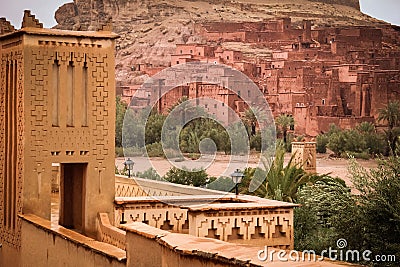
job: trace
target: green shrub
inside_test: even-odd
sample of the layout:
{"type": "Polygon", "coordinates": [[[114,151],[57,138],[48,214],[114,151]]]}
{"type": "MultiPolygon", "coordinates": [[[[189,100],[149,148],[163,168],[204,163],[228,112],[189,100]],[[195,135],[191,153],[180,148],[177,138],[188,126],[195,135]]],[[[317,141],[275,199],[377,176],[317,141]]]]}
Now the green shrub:
{"type": "Polygon", "coordinates": [[[208,184],[207,185],[207,189],[218,190],[218,191],[229,192],[235,187],[235,185],[231,178],[227,177],[219,177],[219,178],[212,182],[208,184]]]}
{"type": "Polygon", "coordinates": [[[173,183],[188,185],[191,185],[197,187],[204,186],[210,183],[216,179],[215,177],[211,177],[209,178],[205,170],[204,169],[198,170],[193,170],[191,171],[187,169],[181,169],[174,167],[167,172],[163,178],[167,181],[173,183]]]}
{"type": "Polygon", "coordinates": [[[123,151],[123,147],[115,147],[115,156],[118,157],[123,157],[124,155],[123,151]]]}
{"type": "Polygon", "coordinates": [[[161,178],[160,176],[154,168],[149,168],[149,169],[143,172],[137,172],[135,176],[141,178],[143,178],[153,180],[161,180],[161,178]]]}
{"type": "Polygon", "coordinates": [[[165,156],[163,151],[162,144],[158,142],[156,143],[146,145],[147,155],[150,157],[163,157],[165,156]]]}
{"type": "Polygon", "coordinates": [[[316,149],[317,153],[326,153],[327,149],[327,145],[329,142],[329,137],[326,135],[318,135],[316,139],[316,149]]]}
{"type": "Polygon", "coordinates": [[[131,147],[123,149],[125,148],[122,147],[115,147],[115,153],[116,157],[122,157],[127,156],[131,157],[142,156],[143,154],[143,150],[139,148],[135,147],[131,147]]]}
{"type": "Polygon", "coordinates": [[[257,134],[253,136],[250,137],[250,148],[255,150],[259,152],[261,151],[262,144],[262,140],[260,132],[257,132],[257,134]]]}

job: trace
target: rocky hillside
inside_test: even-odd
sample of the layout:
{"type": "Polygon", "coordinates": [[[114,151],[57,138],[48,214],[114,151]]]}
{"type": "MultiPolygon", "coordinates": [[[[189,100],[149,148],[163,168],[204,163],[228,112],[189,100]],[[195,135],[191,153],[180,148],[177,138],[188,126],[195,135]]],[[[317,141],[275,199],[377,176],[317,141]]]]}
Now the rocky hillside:
{"type": "Polygon", "coordinates": [[[196,32],[196,26],[203,22],[218,21],[257,21],[279,17],[291,17],[293,22],[300,22],[304,19],[313,20],[314,27],[330,25],[368,25],[382,23],[360,12],[358,0],[190,0],[74,0],[74,2],[65,4],[56,11],[55,17],[58,23],[57,28],[75,30],[90,30],[95,29],[109,17],[113,19],[114,31],[121,36],[117,41],[117,53],[116,57],[117,63],[116,75],[117,81],[123,81],[128,83],[140,82],[131,70],[132,65],[139,63],[150,63],[154,66],[166,66],[170,61],[169,55],[175,52],[175,44],[182,43],[204,42],[196,32]]]}

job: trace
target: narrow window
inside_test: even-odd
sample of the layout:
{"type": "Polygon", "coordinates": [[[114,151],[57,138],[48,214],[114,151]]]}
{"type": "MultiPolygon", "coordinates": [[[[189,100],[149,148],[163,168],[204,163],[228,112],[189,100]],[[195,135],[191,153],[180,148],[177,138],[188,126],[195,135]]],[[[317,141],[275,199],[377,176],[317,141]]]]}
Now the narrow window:
{"type": "Polygon", "coordinates": [[[74,68],[72,60],[68,65],[67,70],[67,126],[68,126],[72,127],[74,122],[73,117],[74,113],[73,111],[74,99],[74,68]]]}
{"type": "Polygon", "coordinates": [[[58,60],[55,60],[53,65],[52,72],[52,85],[53,89],[52,90],[53,94],[52,119],[52,125],[55,126],[59,126],[59,88],[60,84],[59,81],[60,79],[59,64],[58,60]]]}
{"type": "Polygon", "coordinates": [[[87,64],[85,61],[83,68],[82,82],[83,90],[83,110],[82,114],[83,118],[82,119],[82,126],[88,126],[88,71],[87,64]]]}

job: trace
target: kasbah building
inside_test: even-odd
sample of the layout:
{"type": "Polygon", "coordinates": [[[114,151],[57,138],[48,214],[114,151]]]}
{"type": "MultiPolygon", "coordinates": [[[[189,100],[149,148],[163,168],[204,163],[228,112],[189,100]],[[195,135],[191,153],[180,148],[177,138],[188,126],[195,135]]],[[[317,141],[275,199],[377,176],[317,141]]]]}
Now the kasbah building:
{"type": "MultiPolygon", "coordinates": [[[[332,123],[343,129],[349,129],[362,122],[375,122],[378,129],[383,127],[377,121],[379,110],[385,107],[389,101],[400,99],[400,51],[398,47],[400,40],[399,32],[390,26],[378,28],[371,26],[360,26],[313,28],[312,21],[303,21],[301,28],[293,26],[290,18],[279,18],[261,22],[215,22],[196,24],[197,33],[207,40],[207,44],[177,44],[175,54],[170,55],[171,60],[169,66],[194,62],[204,62],[225,64],[241,71],[253,80],[263,93],[275,117],[285,114],[294,118],[295,123],[294,134],[312,137],[328,131],[332,123]],[[236,42],[268,48],[271,53],[261,56],[251,51],[243,52],[223,47],[228,42],[236,42]]],[[[167,112],[182,96],[190,99],[205,97],[214,99],[223,103],[220,108],[203,102],[202,107],[223,121],[229,122],[224,106],[228,106],[241,115],[249,108],[240,97],[217,85],[206,84],[200,82],[179,87],[162,98],[159,112],[167,112]]],[[[144,89],[137,85],[125,85],[120,88],[122,92],[122,98],[134,108],[143,104],[148,93],[139,91],[144,89]],[[136,99],[131,97],[138,91],[136,99]]],[[[151,76],[165,67],[154,67],[150,64],[139,64],[133,68],[139,72],[151,76]]],[[[242,95],[253,93],[243,89],[242,95]]]]}
{"type": "MultiPolygon", "coordinates": [[[[0,266],[291,266],[290,262],[262,262],[256,256],[262,246],[287,250],[293,249],[293,204],[250,196],[229,194],[222,195],[215,191],[140,179],[130,179],[114,174],[115,83],[114,72],[115,38],[110,22],[91,32],[46,29],[29,11],[25,11],[22,28],[17,30],[5,19],[0,19],[0,49],[1,61],[0,78],[0,266]],[[56,201],[51,191],[59,191],[56,201]]],[[[374,121],[378,110],[390,99],[398,99],[399,77],[399,53],[382,47],[385,38],[392,36],[398,41],[398,35],[387,34],[383,30],[361,27],[337,29],[311,29],[311,23],[305,20],[303,29],[291,29],[290,19],[284,18],[265,22],[235,25],[226,24],[217,27],[212,24],[198,25],[208,39],[238,39],[248,42],[269,42],[277,48],[270,59],[251,64],[240,52],[194,44],[177,46],[176,54],[172,56],[171,65],[194,61],[214,61],[232,66],[244,72],[259,85],[275,114],[290,114],[297,120],[297,131],[313,136],[327,129],[330,122],[348,128],[360,121],[374,121]]],[[[159,109],[162,113],[182,96],[191,97],[191,93],[221,96],[208,91],[217,90],[210,85],[199,83],[180,88],[163,98],[159,109]]],[[[239,96],[232,96],[226,104],[240,113],[246,108],[239,96]]],[[[307,266],[336,266],[341,264],[328,261],[312,262],[303,263],[307,266]]],[[[141,66],[146,71],[152,71],[148,66],[141,66]]],[[[130,93],[137,89],[127,89],[130,93]]]]}

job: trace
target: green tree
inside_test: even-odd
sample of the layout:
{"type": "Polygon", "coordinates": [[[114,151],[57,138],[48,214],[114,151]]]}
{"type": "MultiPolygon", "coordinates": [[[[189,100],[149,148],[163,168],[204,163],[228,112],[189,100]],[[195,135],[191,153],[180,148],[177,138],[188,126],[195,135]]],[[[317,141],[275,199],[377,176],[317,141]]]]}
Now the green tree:
{"type": "MultiPolygon", "coordinates": [[[[218,151],[226,151],[227,143],[229,139],[225,129],[218,123],[214,120],[209,118],[197,118],[187,123],[180,133],[179,140],[180,147],[183,152],[188,153],[200,153],[200,148],[199,146],[201,141],[206,138],[210,138],[215,144],[218,151]]],[[[212,147],[203,147],[208,151],[212,151],[212,147]]]]}
{"type": "Polygon", "coordinates": [[[324,134],[320,134],[322,135],[318,135],[316,139],[316,149],[317,153],[326,153],[327,149],[327,145],[329,142],[329,136],[328,136],[324,134]]]}
{"type": "Polygon", "coordinates": [[[294,159],[295,155],[292,155],[289,161],[285,166],[284,161],[285,150],[282,148],[278,148],[276,153],[276,157],[271,165],[268,173],[266,179],[266,193],[265,197],[283,201],[291,202],[295,202],[297,198],[297,193],[298,189],[304,185],[314,183],[319,180],[324,179],[324,175],[320,176],[311,174],[307,174],[301,167],[300,165],[294,163],[294,159]]]}
{"type": "Polygon", "coordinates": [[[230,177],[219,177],[214,181],[208,184],[207,185],[207,189],[218,190],[218,191],[229,192],[235,187],[235,185],[230,177]]]}
{"type": "Polygon", "coordinates": [[[396,148],[396,144],[398,136],[394,131],[395,127],[398,127],[400,122],[400,102],[396,100],[397,101],[393,101],[389,102],[386,108],[380,110],[379,112],[378,121],[385,121],[388,123],[388,127],[387,136],[390,148],[392,153],[394,152],[396,148]]]}
{"type": "Polygon", "coordinates": [[[294,155],[292,155],[287,164],[284,163],[285,151],[284,147],[281,144],[277,149],[274,160],[270,164],[264,163],[265,169],[263,170],[250,168],[245,170],[244,174],[245,176],[241,185],[239,188],[242,193],[253,194],[262,197],[281,201],[292,202],[296,202],[298,189],[307,184],[312,184],[320,180],[323,180],[328,176],[324,175],[308,174],[302,169],[300,165],[294,163],[294,155]],[[255,192],[249,192],[248,190],[251,180],[250,179],[265,180],[255,192]],[[257,176],[261,176],[264,175],[265,179],[258,179],[257,176]]]}
{"type": "Polygon", "coordinates": [[[345,238],[350,241],[349,246],[358,248],[359,244],[354,244],[354,238],[359,231],[351,233],[343,228],[347,225],[352,225],[354,231],[357,226],[356,203],[344,181],[338,178],[332,178],[327,176],[324,180],[319,181],[314,184],[307,185],[299,189],[298,196],[298,203],[302,205],[296,208],[294,213],[295,247],[296,250],[307,250],[312,249],[319,253],[323,250],[329,247],[336,247],[336,241],[340,238],[345,238]]]}
{"type": "Polygon", "coordinates": [[[385,142],[383,137],[379,134],[376,131],[374,124],[373,124],[369,122],[363,122],[356,126],[356,130],[360,133],[360,137],[364,140],[365,145],[364,150],[365,151],[372,155],[380,155],[384,153],[385,151],[385,142]]]}
{"type": "Polygon", "coordinates": [[[287,134],[288,130],[294,127],[294,120],[292,116],[290,115],[283,114],[281,115],[275,119],[276,124],[279,126],[282,132],[283,136],[283,140],[286,145],[287,141],[287,134]]]}
{"type": "MultiPolygon", "coordinates": [[[[364,123],[359,124],[353,129],[345,130],[341,130],[338,128],[332,126],[330,131],[325,135],[324,135],[319,138],[326,138],[329,140],[327,146],[331,150],[338,156],[346,157],[350,155],[361,158],[369,158],[369,155],[378,155],[384,152],[384,143],[382,137],[376,132],[373,124],[366,122],[362,122],[364,123]]],[[[317,147],[320,140],[317,137],[317,147]]],[[[326,142],[326,139],[322,140],[326,142]]]]}
{"type": "Polygon", "coordinates": [[[194,186],[196,187],[205,186],[215,180],[215,178],[213,177],[209,178],[207,174],[204,169],[191,171],[187,169],[181,169],[174,167],[167,172],[163,178],[164,179],[169,182],[174,183],[194,186]]]}
{"type": "MultiPolygon", "coordinates": [[[[396,260],[400,259],[400,165],[400,157],[396,154],[388,158],[380,160],[377,168],[370,170],[369,172],[362,167],[353,159],[351,159],[349,169],[354,187],[361,193],[355,197],[358,204],[357,207],[359,211],[358,222],[362,231],[358,232],[359,243],[363,245],[360,249],[367,249],[373,251],[374,254],[392,255],[396,255],[396,260]]],[[[395,262],[392,266],[398,266],[395,262]]],[[[346,228],[349,231],[355,230],[346,228]]]]}
{"type": "Polygon", "coordinates": [[[298,203],[302,205],[295,209],[295,249],[300,250],[313,250],[320,252],[328,247],[336,247],[336,241],[340,238],[346,238],[348,245],[345,249],[363,251],[370,250],[375,255],[395,255],[397,261],[383,263],[371,262],[365,263],[374,266],[397,266],[400,258],[400,160],[397,154],[388,158],[384,158],[379,161],[378,167],[368,171],[357,163],[354,158],[350,158],[349,171],[352,183],[358,194],[352,195],[349,188],[341,180],[332,178],[319,181],[312,185],[306,185],[298,191],[298,203]]]}
{"type": "Polygon", "coordinates": [[[117,147],[121,147],[122,145],[122,134],[124,118],[127,107],[127,106],[123,101],[122,103],[121,98],[122,97],[118,96],[116,98],[116,114],[115,133],[115,146],[117,147]]]}
{"type": "Polygon", "coordinates": [[[143,148],[144,146],[145,135],[144,131],[144,127],[141,126],[145,123],[143,117],[142,119],[142,114],[138,114],[134,113],[131,109],[127,109],[127,110],[124,121],[123,122],[123,136],[122,145],[126,148],[143,148]]]}
{"type": "Polygon", "coordinates": [[[146,145],[161,142],[161,136],[162,128],[164,124],[166,117],[165,115],[153,112],[152,112],[148,118],[146,123],[145,130],[145,137],[146,145]]]}
{"type": "Polygon", "coordinates": [[[261,151],[262,145],[262,140],[261,133],[259,131],[256,133],[257,134],[250,137],[250,148],[255,150],[259,152],[261,151]]]}
{"type": "Polygon", "coordinates": [[[143,172],[137,172],[135,176],[141,178],[143,178],[151,180],[161,180],[161,178],[160,176],[154,168],[150,168],[143,172]]]}
{"type": "Polygon", "coordinates": [[[251,108],[250,108],[246,110],[243,117],[244,122],[246,125],[250,130],[249,132],[251,136],[254,136],[256,134],[257,118],[255,114],[251,108]]]}

